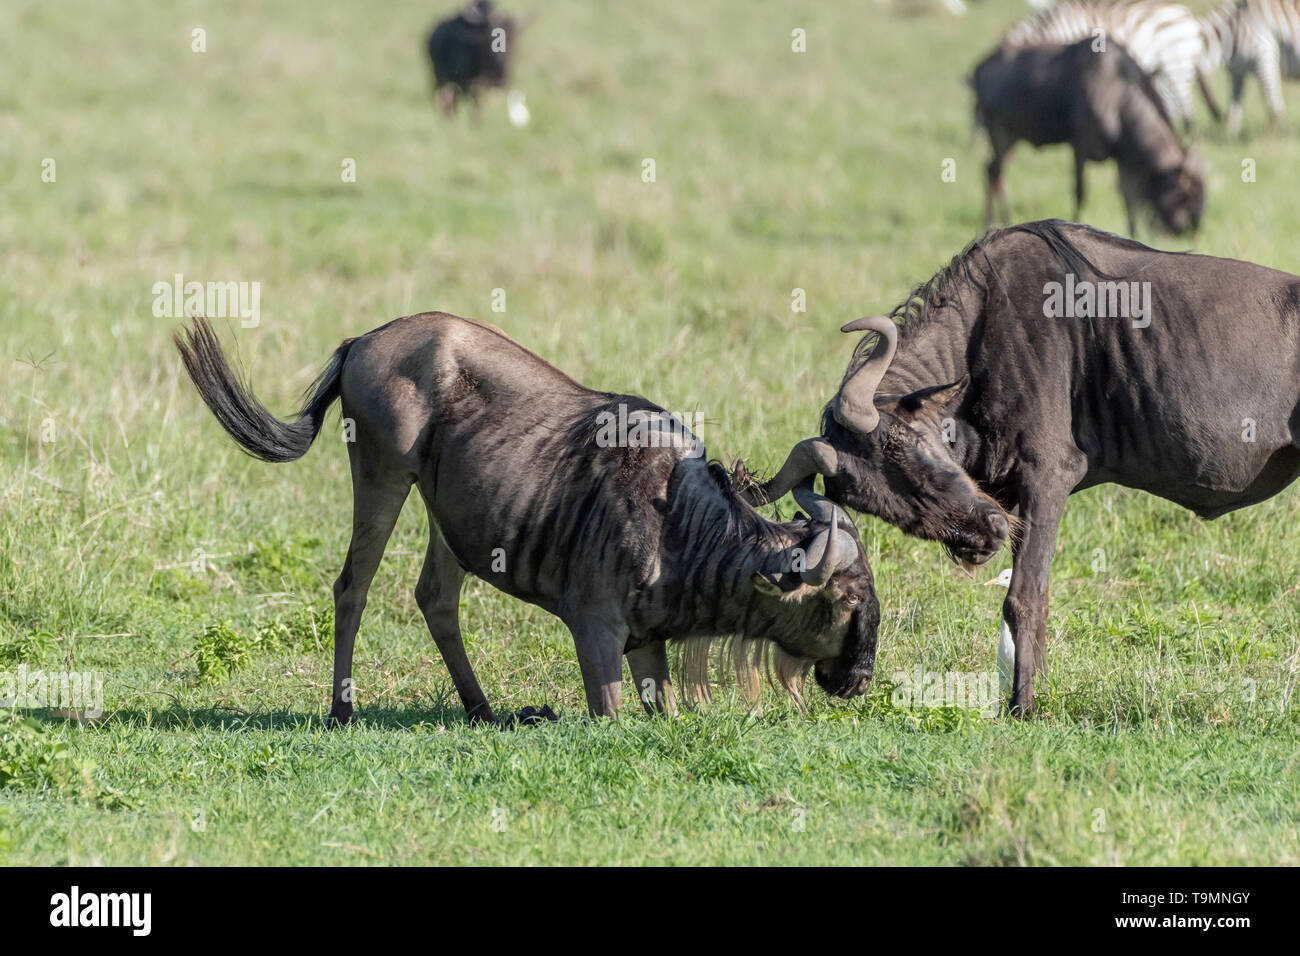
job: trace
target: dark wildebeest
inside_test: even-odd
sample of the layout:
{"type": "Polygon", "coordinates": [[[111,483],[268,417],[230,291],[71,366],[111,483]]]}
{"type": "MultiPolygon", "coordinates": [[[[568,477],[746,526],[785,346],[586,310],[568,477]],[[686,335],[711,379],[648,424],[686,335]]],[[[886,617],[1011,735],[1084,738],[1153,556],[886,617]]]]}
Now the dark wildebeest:
{"type": "Polygon", "coordinates": [[[1106,44],[1104,52],[1093,52],[1091,39],[1064,46],[999,47],[976,67],[972,83],[976,94],[975,121],[988,132],[993,154],[987,168],[986,227],[993,225],[994,195],[1000,196],[1005,219],[1011,219],[1002,168],[1005,157],[1018,141],[1024,140],[1037,147],[1068,142],[1074,150],[1076,220],[1084,199],[1084,162],[1116,160],[1130,233],[1135,235],[1138,210],[1151,208],[1160,225],[1177,236],[1197,229],[1204,204],[1204,188],[1200,159],[1182,143],[1149,76],[1114,40],[1106,44]]]}
{"type": "Polygon", "coordinates": [[[503,87],[507,82],[514,39],[518,31],[514,18],[499,16],[489,0],[473,0],[457,15],[437,24],[429,37],[427,47],[433,70],[435,94],[447,115],[453,114],[461,96],[467,96],[476,106],[479,90],[484,87],[503,87]]]}
{"type": "Polygon", "coordinates": [[[798,444],[773,480],[745,492],[755,501],[772,500],[820,472],[830,499],[894,523],[908,533],[942,542],[956,559],[976,564],[988,561],[1006,542],[1017,510],[1020,528],[1013,545],[1014,570],[1003,612],[1016,649],[1011,713],[1026,714],[1032,708],[1035,670],[1044,664],[1049,567],[1066,501],[1071,493],[1106,482],[1143,489],[1211,519],[1272,496],[1300,474],[1300,277],[1235,260],[1151,250],[1139,243],[1074,224],[1050,220],[993,232],[974,243],[891,313],[904,322],[901,338],[891,318],[877,317],[848,324],[844,331],[876,331],[859,343],[839,391],[823,413],[822,436],[798,444]]]}
{"type": "Polygon", "coordinates": [[[703,460],[703,446],[678,420],[643,398],[588,390],[486,323],[429,312],[400,319],[341,345],[309,391],[295,421],[278,421],[231,369],[211,328],[201,319],[176,340],[189,375],[216,418],[247,453],[269,462],[293,461],[306,453],[336,398],[353,436],[348,444],[354,493],[353,534],[343,569],[335,585],[335,653],[331,718],[350,719],[353,646],[368,590],[400,511],[414,483],[428,511],[432,533],[415,597],[470,718],[495,720],[466,656],[458,623],[459,594],[466,572],[561,618],[573,634],[590,714],[612,716],[619,710],[624,655],[647,708],[674,710],[665,641],[733,634],[750,651],[780,647],[775,670],[788,690],[796,690],[809,665],[824,691],[845,698],[864,692],[872,676],[879,612],[870,571],[851,519],[810,487],[799,489],[799,501],[811,516],[780,524],[765,519],[732,490],[724,469],[703,460]]]}

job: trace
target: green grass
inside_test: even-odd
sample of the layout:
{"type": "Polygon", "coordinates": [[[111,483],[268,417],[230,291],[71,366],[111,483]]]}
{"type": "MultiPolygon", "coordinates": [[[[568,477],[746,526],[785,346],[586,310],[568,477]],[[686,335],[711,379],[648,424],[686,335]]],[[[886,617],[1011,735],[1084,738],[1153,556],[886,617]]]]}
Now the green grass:
{"type": "MultiPolygon", "coordinates": [[[[178,321],[152,316],[152,283],[173,277],[261,282],[261,326],[221,323],[271,408],[287,410],[340,339],[424,308],[486,318],[590,386],[642,393],[672,410],[702,410],[710,454],[768,470],[815,425],[854,344],[834,331],[845,320],[890,307],[980,231],[984,143],[972,137],[965,74],[1024,5],[998,0],[954,19],[936,6],[917,17],[877,4],[789,6],[736,0],[674,5],[512,4],[538,16],[519,42],[518,76],[534,118],[525,131],[508,126],[501,96],[489,98],[481,121],[435,115],[420,46],[435,7],[240,3],[7,3],[0,12],[0,54],[13,81],[0,91],[0,665],[104,671],[104,719],[81,724],[38,710],[35,725],[0,721],[0,852],[9,863],[1299,863],[1296,689],[1300,607],[1300,502],[1294,492],[1210,524],[1152,497],[1108,487],[1079,494],[1067,515],[1053,572],[1048,676],[1036,721],[981,720],[959,710],[895,708],[889,686],[896,672],[993,670],[1001,593],[979,585],[1009,561],[966,577],[933,546],[860,518],[883,605],[877,689],[866,700],[832,704],[813,691],[807,713],[770,694],[758,717],[728,698],[676,721],[587,722],[570,636],[554,618],[470,580],[462,604],[469,656],[500,709],[552,702],[561,722],[512,733],[468,727],[412,597],[427,532],[422,507],[405,513],[373,588],[357,651],[361,723],[338,733],[321,729],[330,675],[329,590],[346,548],[350,501],[345,455],[333,422],[304,462],[282,467],[252,462],[234,450],[181,375],[169,338],[178,321]],[[808,30],[808,53],[790,52],[793,28],[808,30]],[[193,27],[207,29],[207,53],[189,51],[193,27]],[[792,289],[807,291],[808,312],[791,312],[792,289]],[[56,159],[57,182],[40,181],[43,158],[56,159]],[[346,157],[357,160],[357,183],[339,179],[346,157]],[[957,182],[940,180],[944,159],[956,159],[957,182]],[[657,182],[641,181],[644,158],[656,160],[657,182]],[[492,312],[494,289],[506,289],[506,312],[492,312]]],[[[1263,130],[1257,90],[1251,89],[1244,145],[1201,123],[1210,202],[1196,249],[1297,271],[1297,137],[1263,130]],[[1242,158],[1257,160],[1257,183],[1241,182],[1242,158]]],[[[1027,219],[1070,213],[1068,152],[1020,150],[1008,166],[1014,212],[1027,219]]],[[[1112,168],[1091,168],[1088,222],[1123,229],[1112,168]]]]}

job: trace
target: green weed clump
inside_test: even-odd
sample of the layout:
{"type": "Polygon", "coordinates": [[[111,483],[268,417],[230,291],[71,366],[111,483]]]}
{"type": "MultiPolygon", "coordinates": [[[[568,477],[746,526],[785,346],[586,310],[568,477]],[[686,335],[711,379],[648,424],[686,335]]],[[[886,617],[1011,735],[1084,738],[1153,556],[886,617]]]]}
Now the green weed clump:
{"type": "Polygon", "coordinates": [[[77,772],[68,743],[36,720],[11,712],[0,719],[0,789],[39,791],[65,791],[71,787],[77,776],[77,772]]]}
{"type": "Polygon", "coordinates": [[[333,606],[319,609],[304,605],[265,623],[249,628],[238,628],[230,620],[208,623],[199,635],[195,652],[200,680],[204,682],[217,683],[227,680],[243,669],[254,655],[287,652],[303,653],[321,650],[333,641],[333,606]]]}

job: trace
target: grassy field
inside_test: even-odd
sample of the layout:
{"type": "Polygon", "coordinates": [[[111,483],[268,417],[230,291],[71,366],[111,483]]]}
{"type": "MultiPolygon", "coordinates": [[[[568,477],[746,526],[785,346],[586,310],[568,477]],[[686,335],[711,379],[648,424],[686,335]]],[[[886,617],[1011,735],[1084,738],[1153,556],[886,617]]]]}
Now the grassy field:
{"type": "MultiPolygon", "coordinates": [[[[351,502],[345,454],[334,419],[302,463],[266,466],[236,452],[182,376],[169,337],[180,320],[153,315],[153,283],[185,279],[260,282],[261,324],[219,321],[270,407],[287,412],[339,340],[408,313],[435,308],[487,319],[590,386],[642,393],[672,410],[702,410],[710,454],[771,470],[795,441],[812,433],[854,344],[835,331],[843,321],[890,307],[981,230],[983,141],[973,138],[965,74],[1025,5],[997,0],[956,19],[940,8],[715,0],[668,5],[513,2],[536,17],[519,42],[517,73],[534,121],[516,130],[496,95],[479,120],[435,114],[421,41],[439,5],[204,3],[8,2],[0,10],[0,54],[10,81],[0,88],[0,668],[103,671],[105,717],[81,724],[44,711],[0,721],[0,861],[43,864],[412,863],[845,863],[1106,864],[1299,863],[1300,762],[1293,694],[1300,658],[1300,501],[1294,491],[1211,524],[1154,498],[1106,486],[1073,499],[1054,564],[1048,677],[1034,722],[993,721],[954,707],[895,707],[889,686],[899,671],[992,672],[1002,591],[980,586],[1010,559],[965,576],[933,546],[861,517],[883,607],[876,689],[849,705],[810,692],[806,713],[772,693],[757,716],[729,697],[677,720],[586,721],[571,639],[556,619],[469,580],[462,615],[471,661],[500,709],[551,702],[561,722],[512,734],[468,726],[412,597],[427,532],[422,507],[407,508],[375,584],[357,648],[360,723],[340,732],[322,728],[330,675],[330,589],[347,544],[351,502]],[[807,53],[791,52],[793,29],[807,30],[807,53]],[[792,312],[792,289],[806,290],[807,312],[792,312]],[[194,27],[206,29],[206,52],[192,52],[194,27]]],[[[1300,136],[1264,130],[1257,88],[1250,91],[1244,144],[1200,122],[1210,198],[1196,249],[1300,272],[1300,136]]],[[[1070,157],[1060,149],[1015,154],[1007,174],[1017,217],[1069,215],[1070,157]]],[[[1087,220],[1106,229],[1124,228],[1113,168],[1092,168],[1087,220]]]]}

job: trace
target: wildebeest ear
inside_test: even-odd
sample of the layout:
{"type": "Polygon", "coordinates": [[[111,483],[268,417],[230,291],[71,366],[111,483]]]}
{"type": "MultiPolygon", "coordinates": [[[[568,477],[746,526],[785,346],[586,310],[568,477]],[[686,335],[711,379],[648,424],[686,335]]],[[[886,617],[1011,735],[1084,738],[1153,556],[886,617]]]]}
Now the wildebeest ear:
{"type": "Polygon", "coordinates": [[[946,407],[963,393],[969,383],[969,374],[964,374],[960,379],[950,384],[926,387],[897,399],[897,403],[900,408],[914,414],[929,413],[937,413],[946,407]]]}
{"type": "Polygon", "coordinates": [[[773,578],[756,571],[752,574],[751,581],[754,587],[758,592],[772,596],[781,596],[783,592],[780,586],[773,578]]]}

